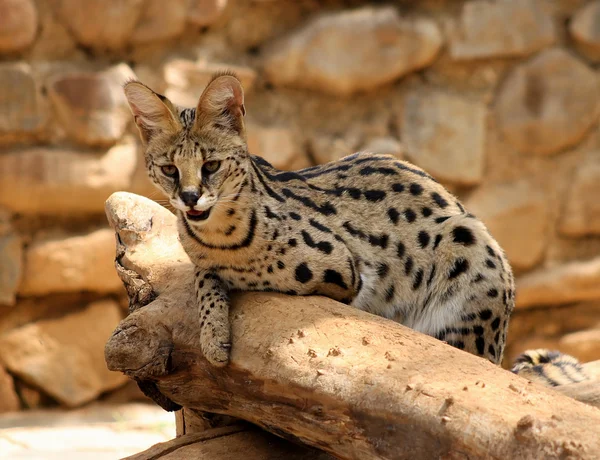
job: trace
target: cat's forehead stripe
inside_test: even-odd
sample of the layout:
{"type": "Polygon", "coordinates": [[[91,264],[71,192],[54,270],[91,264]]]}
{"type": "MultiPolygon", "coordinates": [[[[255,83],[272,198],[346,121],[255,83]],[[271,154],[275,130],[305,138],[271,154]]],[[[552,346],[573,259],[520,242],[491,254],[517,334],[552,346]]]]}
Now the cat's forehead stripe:
{"type": "Polygon", "coordinates": [[[184,129],[190,129],[192,126],[194,122],[196,114],[196,109],[194,108],[185,108],[187,109],[183,109],[180,113],[180,119],[183,125],[184,129]]]}

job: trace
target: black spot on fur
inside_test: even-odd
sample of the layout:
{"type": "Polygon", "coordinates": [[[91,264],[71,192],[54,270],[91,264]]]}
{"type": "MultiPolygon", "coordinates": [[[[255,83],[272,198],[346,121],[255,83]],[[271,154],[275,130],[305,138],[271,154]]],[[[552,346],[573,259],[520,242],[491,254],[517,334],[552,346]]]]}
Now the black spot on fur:
{"type": "Polygon", "coordinates": [[[404,185],[400,183],[394,183],[392,186],[392,190],[395,192],[400,193],[404,191],[405,189],[404,185]]]}
{"type": "Polygon", "coordinates": [[[398,211],[394,208],[389,208],[387,213],[389,218],[393,224],[397,224],[400,215],[398,211]]]}
{"type": "Polygon", "coordinates": [[[323,278],[323,282],[337,285],[343,289],[347,289],[348,287],[344,281],[342,275],[338,272],[334,270],[328,269],[324,273],[323,278]]]}
{"type": "Polygon", "coordinates": [[[394,297],[395,293],[395,287],[392,283],[386,290],[386,294],[385,299],[388,303],[392,301],[394,297]]]}
{"type": "Polygon", "coordinates": [[[480,319],[486,321],[490,319],[492,315],[492,311],[490,309],[486,309],[481,311],[480,310],[479,315],[480,319]]]}
{"type": "Polygon", "coordinates": [[[361,195],[361,191],[359,189],[355,188],[347,188],[346,190],[350,196],[352,198],[356,200],[360,199],[361,195]]]}
{"type": "Polygon", "coordinates": [[[415,212],[412,209],[408,208],[404,211],[404,215],[406,219],[409,223],[411,223],[415,221],[417,216],[415,212]]]}
{"type": "Polygon", "coordinates": [[[497,330],[501,322],[499,316],[492,321],[491,326],[493,330],[497,330]]]}
{"type": "Polygon", "coordinates": [[[432,211],[431,208],[427,207],[423,207],[421,210],[423,217],[428,217],[432,215],[432,211]]]}
{"type": "Polygon", "coordinates": [[[432,268],[430,274],[427,281],[427,286],[430,286],[434,278],[436,271],[436,265],[434,264],[433,263],[432,268]]]}
{"type": "Polygon", "coordinates": [[[486,265],[487,267],[492,269],[496,269],[496,264],[490,259],[486,259],[486,265]]]}
{"type": "Polygon", "coordinates": [[[379,263],[377,269],[377,273],[380,278],[383,278],[387,276],[389,272],[389,267],[387,264],[383,263],[379,263]]]}
{"type": "Polygon", "coordinates": [[[474,279],[470,282],[473,284],[476,284],[486,279],[483,274],[479,273],[473,278],[474,279]]]}
{"type": "Polygon", "coordinates": [[[411,272],[413,268],[414,263],[412,257],[409,256],[405,262],[405,275],[409,275],[411,272]]]}
{"type": "Polygon", "coordinates": [[[303,262],[296,267],[295,272],[295,279],[301,283],[303,283],[303,284],[308,282],[313,278],[313,274],[306,263],[303,262]]]}
{"type": "Polygon", "coordinates": [[[495,360],[496,356],[496,350],[495,348],[491,343],[488,348],[488,352],[495,360]]]}
{"type": "Polygon", "coordinates": [[[423,191],[423,187],[419,184],[415,183],[411,183],[409,189],[410,193],[415,196],[421,195],[423,191]]]}
{"type": "Polygon", "coordinates": [[[233,216],[235,214],[235,210],[231,208],[229,208],[226,213],[228,217],[229,216],[233,216]]]}
{"type": "Polygon", "coordinates": [[[386,234],[382,234],[378,236],[374,235],[369,235],[368,239],[369,243],[373,246],[378,246],[382,248],[382,249],[386,249],[388,244],[389,236],[386,234]]]}
{"type": "Polygon", "coordinates": [[[292,219],[298,221],[300,221],[301,220],[301,216],[298,214],[294,212],[290,212],[289,214],[292,219]]]}
{"type": "Polygon", "coordinates": [[[448,343],[456,348],[463,350],[465,347],[465,345],[463,341],[456,341],[454,342],[448,343]]]}
{"type": "Polygon", "coordinates": [[[298,195],[288,188],[284,188],[282,191],[283,195],[287,197],[287,198],[291,198],[299,202],[305,206],[318,212],[323,215],[328,216],[337,214],[336,208],[329,202],[325,202],[321,205],[319,205],[310,198],[302,195],[298,195]]]}
{"type": "Polygon", "coordinates": [[[325,233],[332,233],[331,229],[311,218],[310,220],[309,218],[309,224],[315,228],[325,233]]]}
{"type": "Polygon", "coordinates": [[[454,265],[451,270],[449,274],[448,279],[453,279],[464,273],[468,270],[469,266],[469,263],[467,259],[461,258],[459,258],[455,260],[454,265]]]}
{"type": "Polygon", "coordinates": [[[267,268],[267,273],[271,274],[274,271],[272,266],[270,264],[267,268]]]}
{"type": "Polygon", "coordinates": [[[266,217],[270,219],[274,219],[279,220],[279,216],[271,211],[271,209],[267,206],[264,207],[266,217]]]}
{"type": "Polygon", "coordinates": [[[475,238],[472,232],[469,228],[462,226],[457,226],[452,230],[453,236],[453,241],[456,243],[461,244],[465,246],[470,246],[475,244],[475,238]]]}
{"type": "Polygon", "coordinates": [[[430,237],[428,233],[424,231],[420,231],[418,234],[418,240],[420,247],[424,249],[428,245],[430,241],[430,237]]]}
{"type": "Polygon", "coordinates": [[[406,249],[404,244],[402,242],[398,242],[397,245],[397,255],[400,259],[401,258],[404,256],[405,252],[406,249]]]}
{"type": "Polygon", "coordinates": [[[488,245],[486,245],[486,249],[488,253],[491,257],[496,257],[496,254],[494,250],[488,245]]]}
{"type": "Polygon", "coordinates": [[[434,221],[439,224],[440,223],[442,223],[449,219],[452,216],[442,216],[435,218],[435,220],[434,221]]]}
{"type": "Polygon", "coordinates": [[[285,267],[285,265],[283,261],[279,261],[278,260],[277,265],[279,269],[284,269],[285,267]]]}
{"type": "Polygon", "coordinates": [[[396,175],[398,174],[395,170],[391,168],[366,166],[359,171],[359,175],[366,176],[377,173],[384,175],[396,175]]]}
{"type": "Polygon", "coordinates": [[[413,285],[412,286],[413,290],[417,290],[420,286],[422,284],[424,273],[423,269],[419,269],[416,273],[413,281],[413,285]]]}
{"type": "Polygon", "coordinates": [[[478,325],[477,325],[473,327],[473,331],[475,335],[480,336],[484,334],[484,329],[482,326],[478,325]]]}
{"type": "Polygon", "coordinates": [[[437,234],[435,238],[433,248],[434,250],[437,249],[438,246],[442,239],[442,235],[441,234],[437,234]]]}
{"type": "Polygon", "coordinates": [[[440,195],[436,192],[432,192],[431,196],[435,203],[436,204],[441,208],[445,208],[448,206],[448,202],[440,195]]]}
{"type": "Polygon", "coordinates": [[[367,190],[363,192],[363,193],[365,197],[368,201],[375,202],[381,201],[385,198],[386,194],[384,191],[378,190],[367,190]]]}
{"type": "Polygon", "coordinates": [[[301,234],[306,245],[314,249],[316,249],[326,254],[330,254],[333,250],[333,246],[330,242],[324,241],[315,242],[312,238],[310,234],[304,230],[302,230],[301,234]]]}
{"type": "Polygon", "coordinates": [[[484,354],[485,346],[485,342],[484,338],[480,336],[475,340],[476,347],[479,355],[483,355],[484,354]]]}
{"type": "Polygon", "coordinates": [[[493,288],[489,290],[488,289],[487,296],[493,298],[494,298],[498,296],[498,290],[493,288]]]}
{"type": "Polygon", "coordinates": [[[494,341],[497,346],[499,343],[500,336],[500,332],[499,331],[495,334],[494,339],[494,341]]]}

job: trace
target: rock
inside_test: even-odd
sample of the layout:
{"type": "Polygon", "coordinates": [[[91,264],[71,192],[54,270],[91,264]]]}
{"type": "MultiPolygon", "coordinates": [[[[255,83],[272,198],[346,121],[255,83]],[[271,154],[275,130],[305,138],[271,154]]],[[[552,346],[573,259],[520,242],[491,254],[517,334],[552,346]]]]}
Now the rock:
{"type": "Polygon", "coordinates": [[[136,76],[127,65],[123,64],[106,72],[93,73],[89,72],[67,73],[54,78],[48,85],[49,95],[62,126],[70,138],[80,143],[92,146],[106,146],[114,144],[124,133],[127,125],[132,118],[122,88],[124,82],[136,76]]]}
{"type": "Polygon", "coordinates": [[[4,232],[0,230],[0,305],[14,305],[16,300],[16,294],[22,275],[22,243],[20,238],[16,232],[11,230],[4,232]]]}
{"type": "Polygon", "coordinates": [[[537,306],[562,305],[582,301],[600,299],[600,258],[595,258],[585,261],[570,262],[559,266],[540,270],[521,276],[517,278],[517,288],[516,305],[521,308],[537,306]]]}
{"type": "Polygon", "coordinates": [[[580,49],[585,55],[595,61],[600,60],[600,1],[591,1],[580,8],[573,16],[568,27],[570,34],[580,49]]]}
{"type": "Polygon", "coordinates": [[[471,59],[525,56],[554,43],[556,39],[555,32],[551,16],[547,14],[539,0],[498,0],[493,2],[476,0],[464,3],[457,26],[453,32],[450,44],[450,56],[455,59],[471,59]]]}
{"type": "Polygon", "coordinates": [[[552,154],[577,144],[583,137],[598,117],[600,93],[595,73],[585,65],[566,51],[559,49],[553,49],[542,52],[527,62],[514,68],[507,78],[497,96],[495,110],[499,127],[502,133],[511,144],[522,152],[537,154],[552,154]]]}
{"type": "Polygon", "coordinates": [[[145,3],[144,0],[87,0],[83,2],[79,0],[56,0],[53,2],[55,14],[60,20],[71,32],[80,44],[89,47],[100,50],[122,48],[127,44],[140,17],[145,3]]]}
{"type": "MultiPolygon", "coordinates": [[[[562,211],[559,227],[561,233],[568,236],[579,237],[590,235],[596,235],[600,234],[600,204],[597,198],[600,194],[600,162],[595,162],[595,164],[584,164],[579,167],[572,182],[567,192],[566,204],[562,211]]],[[[600,152],[594,152],[593,156],[597,156],[600,152]]]]}
{"type": "Polygon", "coordinates": [[[14,212],[30,214],[103,213],[104,202],[112,192],[129,189],[136,168],[137,154],[137,145],[132,138],[125,142],[117,145],[104,152],[97,153],[39,147],[35,147],[7,152],[0,155],[0,205],[14,212]]]}
{"type": "Polygon", "coordinates": [[[29,64],[20,62],[18,63],[0,63],[0,108],[0,138],[13,137],[18,140],[25,135],[29,136],[37,133],[42,129],[46,121],[46,112],[39,89],[34,78],[29,64]]]}
{"type": "Polygon", "coordinates": [[[0,413],[19,411],[20,407],[20,403],[18,395],[16,394],[14,381],[11,375],[0,365],[0,413]]]}
{"type": "Polygon", "coordinates": [[[390,6],[379,8],[366,7],[349,11],[326,14],[308,21],[304,27],[277,41],[264,52],[264,70],[266,78],[276,85],[287,85],[317,90],[339,95],[347,95],[359,91],[370,90],[431,64],[440,50],[443,40],[440,30],[432,20],[420,18],[401,18],[395,8],[390,6]]]}
{"type": "Polygon", "coordinates": [[[351,134],[344,137],[326,136],[328,135],[315,136],[309,140],[310,150],[317,164],[324,164],[329,162],[338,160],[344,157],[355,153],[358,142],[357,138],[351,134]]]}
{"type": "Polygon", "coordinates": [[[517,341],[537,335],[547,337],[557,337],[575,331],[592,328],[600,328],[600,302],[597,300],[588,302],[565,305],[557,308],[540,308],[518,309],[511,318],[510,323],[510,328],[509,339],[517,341]]]}
{"type": "Polygon", "coordinates": [[[141,44],[175,38],[183,33],[185,26],[188,0],[171,0],[166,8],[163,0],[147,0],[144,7],[143,12],[136,27],[132,33],[131,40],[132,44],[141,44]]]}
{"type": "Polygon", "coordinates": [[[474,192],[466,203],[467,209],[483,221],[491,233],[498,241],[505,251],[510,263],[514,268],[522,270],[528,269],[536,265],[542,258],[547,247],[548,213],[547,199],[531,185],[525,181],[493,186],[484,186],[474,192]]]}
{"type": "Polygon", "coordinates": [[[190,23],[196,26],[204,27],[212,25],[221,15],[227,5],[227,0],[189,0],[189,8],[186,19],[190,23]]]}
{"type": "Polygon", "coordinates": [[[379,137],[371,139],[365,143],[361,149],[363,151],[369,152],[377,154],[387,154],[392,155],[399,159],[403,159],[404,155],[404,148],[403,144],[399,142],[396,138],[392,137],[379,137]]]}
{"type": "Polygon", "coordinates": [[[23,409],[37,409],[42,407],[46,405],[51,405],[53,400],[49,397],[45,395],[38,390],[27,384],[21,380],[15,380],[15,388],[23,405],[23,409]]]}
{"type": "Polygon", "coordinates": [[[31,297],[19,297],[14,307],[1,309],[0,320],[0,335],[1,335],[11,330],[40,320],[49,317],[56,317],[61,316],[79,309],[98,298],[98,294],[90,292],[73,292],[71,293],[57,294],[44,298],[41,302],[39,298],[31,297]]]}
{"type": "Polygon", "coordinates": [[[23,296],[39,296],[62,292],[91,291],[95,292],[108,293],[122,290],[122,284],[114,268],[114,261],[115,241],[114,232],[109,229],[102,229],[83,234],[62,234],[35,238],[25,251],[23,277],[18,293],[23,296]]]}
{"type": "Polygon", "coordinates": [[[553,350],[559,350],[564,353],[574,356],[583,363],[600,360],[600,329],[595,329],[589,329],[573,332],[560,336],[545,336],[535,335],[522,337],[516,342],[510,345],[504,359],[511,363],[518,354],[530,349],[545,348],[553,350]]]}
{"type": "Polygon", "coordinates": [[[73,59],[76,54],[81,52],[76,49],[77,46],[72,36],[68,30],[58,19],[54,13],[50,2],[37,2],[39,19],[38,35],[33,45],[26,55],[29,62],[50,61],[63,61],[67,59],[73,59]]]}
{"type": "Polygon", "coordinates": [[[285,128],[248,126],[248,144],[249,150],[252,154],[261,156],[278,169],[291,170],[301,169],[311,165],[305,153],[301,148],[296,137],[291,130],[285,128]]]}
{"type": "Polygon", "coordinates": [[[92,303],[83,310],[58,318],[44,320],[10,331],[0,337],[0,359],[6,366],[8,370],[28,383],[41,389],[68,407],[74,407],[93,400],[103,392],[119,387],[127,381],[126,377],[119,373],[108,371],[104,361],[104,345],[121,318],[119,308],[114,301],[105,300],[92,303]]]}
{"type": "Polygon", "coordinates": [[[408,94],[404,103],[401,125],[401,137],[406,147],[406,156],[417,165],[426,170],[439,180],[462,185],[475,185],[483,180],[485,135],[487,111],[485,105],[459,96],[438,91],[428,91],[418,90],[408,94]]]}
{"type": "Polygon", "coordinates": [[[33,0],[0,0],[0,53],[8,53],[20,51],[30,46],[34,41],[36,37],[38,25],[38,14],[33,0]]]}
{"type": "Polygon", "coordinates": [[[173,59],[164,66],[164,79],[169,86],[165,94],[170,99],[176,104],[186,107],[195,107],[203,90],[210,81],[213,75],[218,72],[228,70],[233,71],[239,78],[246,94],[251,91],[255,83],[257,76],[256,71],[249,67],[232,65],[206,61],[195,61],[180,59],[173,59]]]}
{"type": "Polygon", "coordinates": [[[567,334],[561,337],[559,341],[559,349],[563,352],[575,356],[582,362],[587,362],[600,360],[600,329],[588,329],[567,334]]]}

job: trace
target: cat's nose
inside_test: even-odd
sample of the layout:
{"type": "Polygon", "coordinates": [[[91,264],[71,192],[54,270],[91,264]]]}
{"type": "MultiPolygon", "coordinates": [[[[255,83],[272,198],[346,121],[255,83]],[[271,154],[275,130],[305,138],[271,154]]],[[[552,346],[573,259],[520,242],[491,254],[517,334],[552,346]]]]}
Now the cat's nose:
{"type": "Polygon", "coordinates": [[[180,195],[181,200],[183,201],[185,205],[191,207],[189,208],[193,208],[196,204],[199,198],[199,193],[196,191],[183,191],[180,195]]]}

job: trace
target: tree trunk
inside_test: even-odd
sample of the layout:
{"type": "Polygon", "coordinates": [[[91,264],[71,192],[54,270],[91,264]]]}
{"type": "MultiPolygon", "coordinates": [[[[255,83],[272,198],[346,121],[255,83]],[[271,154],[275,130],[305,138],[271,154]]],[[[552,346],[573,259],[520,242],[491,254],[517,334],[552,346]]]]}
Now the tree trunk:
{"type": "Polygon", "coordinates": [[[230,364],[221,370],[210,366],[200,355],[198,337],[198,311],[193,298],[193,267],[177,241],[174,215],[147,199],[125,193],[114,194],[107,202],[107,216],[117,235],[117,267],[132,299],[132,313],[121,322],[106,345],[106,359],[109,369],[118,370],[140,381],[153,398],[168,409],[186,408],[242,418],[282,437],[322,449],[344,459],[509,458],[598,458],[600,454],[600,411],[548,389],[539,387],[486,361],[393,322],[321,297],[293,297],[269,293],[249,293],[233,295],[231,312],[233,345],[230,364]]]}

